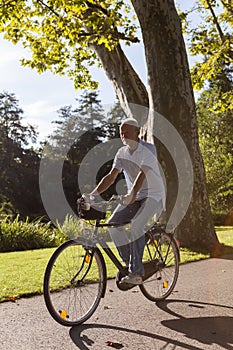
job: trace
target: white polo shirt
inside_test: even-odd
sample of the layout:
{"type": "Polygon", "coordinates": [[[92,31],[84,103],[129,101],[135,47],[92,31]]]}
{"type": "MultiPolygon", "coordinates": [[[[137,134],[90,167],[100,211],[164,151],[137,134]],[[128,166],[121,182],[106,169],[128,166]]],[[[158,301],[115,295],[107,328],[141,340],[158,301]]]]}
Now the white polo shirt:
{"type": "Polygon", "coordinates": [[[157,158],[156,149],[154,145],[141,140],[140,139],[137,149],[131,153],[128,146],[125,146],[119,149],[115,157],[113,164],[113,168],[117,168],[119,171],[123,171],[124,173],[127,185],[128,191],[130,191],[139,172],[143,164],[151,169],[147,171],[145,180],[144,180],[140,190],[136,196],[136,200],[140,200],[146,198],[152,198],[157,201],[162,200],[163,206],[164,211],[165,209],[165,201],[166,199],[164,183],[160,172],[157,158]]]}

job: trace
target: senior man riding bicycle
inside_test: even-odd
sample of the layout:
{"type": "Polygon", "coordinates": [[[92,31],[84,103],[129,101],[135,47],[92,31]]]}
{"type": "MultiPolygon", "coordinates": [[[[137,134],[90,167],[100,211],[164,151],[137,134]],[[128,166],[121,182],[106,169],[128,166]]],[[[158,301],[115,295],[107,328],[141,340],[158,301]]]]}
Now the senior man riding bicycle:
{"type": "Polygon", "coordinates": [[[129,274],[122,278],[120,282],[131,284],[141,284],[144,273],[144,268],[142,263],[142,259],[145,243],[144,228],[148,221],[156,214],[160,214],[165,208],[165,190],[163,180],[161,176],[158,164],[156,150],[154,145],[139,139],[139,125],[135,119],[129,118],[122,121],[120,128],[120,136],[124,146],[119,149],[115,157],[111,171],[102,179],[90,195],[95,195],[100,194],[107,190],[115,181],[119,173],[123,171],[125,176],[128,192],[123,198],[123,204],[119,204],[108,221],[109,223],[114,222],[123,223],[131,221],[130,235],[127,234],[124,227],[112,227],[108,229],[122,259],[128,267],[129,274]]]}

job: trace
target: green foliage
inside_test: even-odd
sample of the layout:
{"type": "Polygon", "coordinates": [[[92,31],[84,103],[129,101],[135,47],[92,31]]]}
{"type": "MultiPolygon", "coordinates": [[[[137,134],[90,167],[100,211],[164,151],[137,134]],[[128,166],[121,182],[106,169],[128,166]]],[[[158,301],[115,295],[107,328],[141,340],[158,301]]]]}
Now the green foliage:
{"type": "Polygon", "coordinates": [[[107,120],[107,126],[106,135],[108,139],[117,138],[119,138],[120,137],[119,128],[120,125],[122,120],[126,118],[126,114],[125,113],[121,107],[119,100],[120,99],[117,99],[114,105],[108,113],[107,120]]]}
{"type": "Polygon", "coordinates": [[[58,230],[52,228],[50,223],[43,223],[41,218],[29,223],[29,218],[25,221],[20,221],[18,216],[12,221],[6,218],[0,221],[0,251],[3,252],[12,251],[27,250],[43,248],[53,247],[57,246],[63,242],[66,237],[58,230]]]}
{"type": "Polygon", "coordinates": [[[228,1],[212,0],[196,0],[193,6],[193,8],[180,14],[184,31],[188,37],[189,52],[196,57],[196,62],[191,70],[194,89],[200,90],[204,88],[197,102],[197,113],[199,125],[199,140],[206,171],[208,190],[215,224],[223,224],[228,214],[231,210],[233,206],[233,184],[232,180],[233,166],[233,146],[232,142],[233,126],[233,116],[232,112],[233,108],[233,96],[232,92],[233,84],[232,76],[233,60],[233,34],[232,7],[228,1]],[[195,14],[195,24],[193,23],[191,17],[195,14]]]}
{"type": "Polygon", "coordinates": [[[215,87],[203,92],[197,102],[197,112],[199,124],[199,136],[201,151],[203,156],[206,172],[207,182],[212,210],[213,210],[217,219],[216,213],[225,213],[225,217],[230,211],[233,206],[233,180],[232,176],[233,172],[233,141],[232,137],[233,133],[233,111],[231,110],[221,112],[217,112],[213,109],[221,95],[218,88],[215,87]]]}
{"type": "Polygon", "coordinates": [[[7,218],[12,218],[14,214],[14,208],[12,204],[10,202],[7,197],[6,197],[0,193],[0,220],[7,218]]]}
{"type": "MultiPolygon", "coordinates": [[[[82,165],[82,175],[85,180],[86,187],[84,191],[88,192],[93,189],[93,175],[90,170],[91,166],[85,158],[89,151],[93,149],[93,161],[95,161],[95,155],[100,151],[98,147],[102,142],[112,138],[119,138],[119,125],[122,119],[125,116],[118,102],[114,105],[110,111],[106,114],[98,97],[98,92],[88,92],[86,89],[78,100],[77,98],[77,106],[64,106],[58,112],[59,119],[54,122],[56,128],[53,133],[48,139],[43,153],[49,160],[51,165],[60,159],[64,159],[63,174],[63,185],[67,200],[74,211],[76,211],[76,199],[80,194],[80,190],[78,186],[78,174],[81,163],[82,165]]],[[[104,176],[111,166],[113,162],[109,162],[99,169],[97,182],[104,176]]],[[[111,188],[109,193],[113,194],[111,188]]]]}
{"type": "Polygon", "coordinates": [[[73,163],[79,164],[83,157],[86,155],[87,151],[100,142],[101,137],[105,136],[103,131],[101,130],[104,124],[105,120],[104,110],[98,97],[98,92],[90,92],[85,90],[77,101],[78,103],[77,107],[67,106],[61,107],[58,111],[58,115],[59,119],[52,122],[57,126],[53,133],[53,134],[49,136],[46,149],[46,153],[53,153],[50,155],[54,158],[63,156],[64,152],[69,152],[67,155],[67,159],[73,163]],[[89,132],[92,135],[91,140],[87,140],[89,132]],[[86,142],[81,138],[85,133],[86,142]]]}
{"type": "Polygon", "coordinates": [[[0,94],[0,151],[1,155],[0,160],[0,208],[7,202],[11,203],[14,213],[19,213],[26,216],[30,215],[35,217],[39,213],[43,216],[42,205],[40,199],[38,178],[39,156],[32,147],[32,143],[36,141],[37,132],[33,126],[23,124],[23,111],[19,106],[19,102],[13,93],[4,92],[0,94]]]}
{"type": "MultiPolygon", "coordinates": [[[[87,153],[93,148],[102,142],[104,135],[102,127],[105,122],[105,115],[101,104],[97,92],[87,92],[86,89],[78,100],[78,104],[76,107],[68,106],[62,107],[58,112],[59,119],[54,122],[56,128],[53,133],[48,139],[46,146],[43,153],[49,160],[50,164],[54,164],[61,159],[64,160],[63,173],[63,181],[64,191],[68,201],[73,210],[76,211],[76,199],[79,194],[78,179],[77,179],[79,167],[87,153]]],[[[90,169],[88,169],[87,180],[90,173],[90,169]]]]}
{"type": "MultiPolygon", "coordinates": [[[[77,217],[69,215],[67,215],[63,223],[61,224],[57,223],[57,227],[61,234],[62,235],[63,235],[69,239],[71,239],[79,237],[86,237],[90,238],[91,234],[93,234],[93,225],[96,223],[93,221],[89,221],[81,220],[77,217]]],[[[102,238],[108,242],[112,242],[111,238],[109,234],[108,228],[104,227],[106,228],[99,228],[98,235],[102,238]]],[[[110,216],[112,212],[108,211],[106,217],[103,222],[107,220],[110,216]]]]}
{"type": "Polygon", "coordinates": [[[78,235],[79,237],[82,230],[84,222],[80,220],[76,217],[70,216],[66,216],[66,217],[62,225],[58,223],[57,222],[57,226],[60,233],[64,235],[70,239],[76,238],[78,235]]]}
{"type": "Polygon", "coordinates": [[[89,67],[98,61],[96,55],[91,47],[95,45],[103,45],[111,51],[119,42],[119,40],[124,40],[127,44],[139,41],[135,36],[136,27],[128,17],[129,7],[123,0],[105,0],[96,2],[91,0],[66,1],[60,0],[44,2],[40,0],[31,2],[20,0],[16,1],[2,2],[0,9],[0,32],[4,32],[4,37],[14,43],[21,41],[25,48],[29,48],[32,54],[30,59],[22,59],[22,64],[34,68],[40,73],[48,69],[56,74],[67,75],[73,79],[76,88],[97,88],[98,83],[92,79],[89,67]]]}
{"type": "Polygon", "coordinates": [[[32,125],[23,126],[22,121],[23,110],[19,106],[19,102],[16,97],[13,93],[4,92],[0,94],[0,127],[1,143],[5,140],[10,140],[18,146],[24,147],[28,145],[29,141],[35,143],[37,134],[35,129],[32,125]]]}
{"type": "MultiPolygon", "coordinates": [[[[193,56],[197,57],[197,61],[194,65],[191,70],[194,89],[199,90],[206,87],[206,84],[212,83],[219,79],[219,75],[225,74],[229,80],[232,80],[233,57],[233,35],[232,6],[229,1],[211,0],[196,0],[193,9],[190,10],[181,14],[184,25],[184,30],[188,37],[189,47],[189,51],[193,56]],[[193,14],[195,12],[199,19],[198,23],[192,24],[192,22],[188,20],[188,16],[193,14]]],[[[233,109],[233,96],[232,91],[226,90],[221,90],[220,101],[216,101],[215,110],[219,109],[221,111],[233,109]]]]}
{"type": "MultiPolygon", "coordinates": [[[[3,218],[10,215],[14,217],[18,214],[25,218],[29,216],[31,219],[41,216],[46,215],[40,198],[39,181],[39,169],[42,150],[38,151],[28,147],[28,142],[32,143],[35,139],[36,135],[35,129],[29,125],[25,127],[22,123],[23,110],[19,107],[18,102],[14,94],[2,93],[0,96],[0,149],[1,153],[0,162],[0,217],[3,218]]],[[[85,90],[78,101],[76,107],[68,106],[62,107],[58,112],[58,120],[55,121],[56,128],[53,134],[47,140],[43,154],[47,156],[55,164],[57,160],[64,159],[63,182],[64,190],[68,200],[74,211],[76,210],[75,205],[79,191],[77,177],[79,167],[89,150],[101,143],[104,140],[119,136],[118,131],[118,126],[123,115],[122,110],[119,105],[113,106],[114,112],[110,111],[107,116],[98,97],[98,92],[89,92],[85,90]]],[[[87,170],[87,179],[90,174],[87,170]]],[[[106,166],[108,170],[110,165],[106,166]]]]}

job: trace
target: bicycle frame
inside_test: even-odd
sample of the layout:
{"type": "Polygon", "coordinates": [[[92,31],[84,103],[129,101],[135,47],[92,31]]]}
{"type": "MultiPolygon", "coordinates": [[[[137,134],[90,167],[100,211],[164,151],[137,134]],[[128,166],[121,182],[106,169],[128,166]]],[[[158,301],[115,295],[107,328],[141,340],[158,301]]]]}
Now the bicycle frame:
{"type": "MultiPolygon", "coordinates": [[[[101,227],[122,226],[126,224],[128,224],[128,222],[124,223],[101,223],[97,220],[96,223],[93,233],[92,237],[92,241],[90,242],[88,238],[82,243],[86,244],[88,248],[93,247],[93,241],[95,244],[95,249],[98,249],[97,244],[100,245],[100,246],[110,259],[117,268],[120,273],[122,277],[127,275],[128,272],[126,268],[122,264],[113,252],[106,241],[106,240],[101,237],[98,236],[98,229],[101,227]]],[[[158,248],[159,245],[157,245],[153,242],[154,245],[157,253],[164,265],[166,261],[170,247],[170,243],[169,245],[166,253],[165,260],[162,256],[160,251],[158,248]]],[[[156,233],[161,234],[162,232],[160,227],[156,232],[156,227],[152,227],[145,233],[149,234],[150,237],[153,241],[153,233],[156,233]]],[[[148,244],[146,244],[147,250],[149,255],[151,259],[153,259],[148,244]]],[[[169,235],[170,237],[171,242],[175,233],[169,235]]],[[[104,264],[106,270],[106,264],[103,258],[104,264]]]]}
{"type": "MultiPolygon", "coordinates": [[[[83,262],[80,268],[77,272],[72,278],[71,283],[74,283],[77,277],[83,272],[83,268],[85,268],[85,260],[87,255],[91,255],[91,259],[86,270],[83,274],[81,278],[77,279],[80,284],[87,274],[91,266],[93,254],[94,250],[99,250],[101,254],[102,258],[102,264],[106,275],[106,264],[102,254],[100,250],[97,245],[99,245],[117,268],[120,273],[122,277],[127,275],[128,271],[122,264],[113,252],[106,241],[101,237],[98,236],[98,229],[101,227],[106,227],[113,226],[112,224],[103,223],[96,222],[96,224],[93,232],[92,237],[78,237],[74,239],[77,243],[81,244],[85,247],[87,252],[83,258],[83,262]]],[[[105,296],[106,284],[103,291],[101,297],[103,298],[105,296]]],[[[122,224],[114,224],[114,226],[118,226],[122,226],[122,224]]]]}
{"type": "MultiPolygon", "coordinates": [[[[96,243],[100,245],[103,250],[114,264],[117,268],[123,275],[124,276],[126,276],[127,272],[125,268],[113,252],[112,250],[104,239],[98,237],[98,229],[101,227],[108,227],[113,226],[113,224],[104,223],[102,224],[97,221],[95,227],[93,236],[96,238],[96,243]]],[[[121,226],[125,224],[114,224],[115,227],[116,226],[121,226]]]]}
{"type": "MultiPolygon", "coordinates": [[[[161,259],[165,262],[166,262],[167,257],[171,244],[172,241],[176,242],[178,255],[178,257],[180,262],[180,252],[179,247],[175,238],[175,231],[173,231],[166,234],[170,237],[169,247],[168,245],[167,253],[165,258],[166,259],[162,258],[160,251],[159,251],[156,246],[156,250],[161,259]]],[[[164,229],[160,227],[159,227],[157,223],[154,223],[146,233],[145,233],[148,237],[149,238],[153,239],[153,234],[161,234],[165,231],[165,227],[164,229]]]]}
{"type": "MultiPolygon", "coordinates": [[[[121,226],[125,224],[106,223],[107,224],[96,221],[93,230],[88,230],[90,234],[87,236],[81,236],[63,243],[60,247],[57,248],[51,257],[46,268],[44,279],[44,296],[46,305],[52,317],[59,323],[66,326],[71,326],[78,325],[86,321],[95,311],[99,304],[101,298],[105,297],[107,282],[107,277],[106,264],[104,259],[103,252],[109,257],[118,270],[116,277],[116,285],[121,291],[126,291],[136,286],[133,284],[122,283],[122,277],[128,275],[128,269],[116,254],[105,235],[98,231],[100,227],[117,226],[121,226]],[[54,285],[59,289],[54,290],[54,285]]],[[[145,255],[143,256],[144,274],[142,277],[143,283],[139,287],[143,295],[149,300],[154,302],[165,299],[170,295],[174,288],[178,277],[179,269],[179,258],[178,254],[179,250],[174,239],[174,231],[170,234],[166,233],[163,226],[154,224],[150,229],[145,232],[145,255]],[[171,255],[169,252],[171,248],[171,255]]]]}

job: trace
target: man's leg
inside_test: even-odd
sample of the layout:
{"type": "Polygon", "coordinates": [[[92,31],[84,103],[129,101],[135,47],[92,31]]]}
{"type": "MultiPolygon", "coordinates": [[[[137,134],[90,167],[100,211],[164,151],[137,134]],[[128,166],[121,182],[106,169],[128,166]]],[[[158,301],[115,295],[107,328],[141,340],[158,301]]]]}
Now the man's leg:
{"type": "Polygon", "coordinates": [[[133,274],[144,275],[144,267],[142,261],[143,254],[145,245],[145,239],[144,230],[145,226],[155,213],[160,213],[162,210],[162,205],[161,201],[156,201],[150,198],[147,198],[141,202],[141,206],[137,213],[135,218],[132,220],[131,229],[130,257],[129,271],[133,274]]]}
{"type": "MultiPolygon", "coordinates": [[[[123,261],[127,264],[129,264],[130,258],[130,242],[125,230],[124,226],[120,227],[110,227],[109,230],[111,237],[114,242],[123,261]]],[[[130,222],[136,214],[138,211],[140,207],[140,202],[137,201],[132,204],[127,206],[119,204],[108,221],[108,223],[115,223],[113,222],[121,223],[130,222]]]]}

